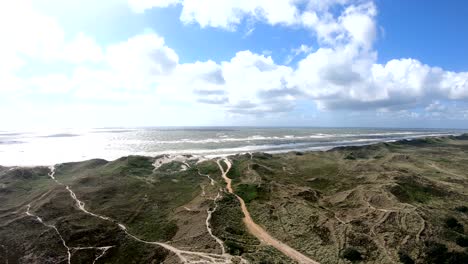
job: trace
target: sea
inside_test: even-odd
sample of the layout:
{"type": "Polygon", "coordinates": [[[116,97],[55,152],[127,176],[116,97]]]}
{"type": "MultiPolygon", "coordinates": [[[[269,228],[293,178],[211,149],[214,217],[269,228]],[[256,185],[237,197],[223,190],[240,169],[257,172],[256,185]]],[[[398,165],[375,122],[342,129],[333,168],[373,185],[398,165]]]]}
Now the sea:
{"type": "Polygon", "coordinates": [[[178,155],[187,154],[208,157],[226,156],[240,153],[257,152],[277,153],[293,151],[317,151],[326,150],[339,146],[364,145],[379,142],[390,142],[405,139],[463,134],[467,131],[448,129],[393,129],[371,128],[332,128],[268,127],[148,127],[144,128],[111,128],[71,129],[28,131],[0,131],[0,166],[33,166],[42,165],[47,166],[60,163],[80,161],[97,158],[112,160],[125,156],[134,155],[157,156],[163,154],[178,155]]]}

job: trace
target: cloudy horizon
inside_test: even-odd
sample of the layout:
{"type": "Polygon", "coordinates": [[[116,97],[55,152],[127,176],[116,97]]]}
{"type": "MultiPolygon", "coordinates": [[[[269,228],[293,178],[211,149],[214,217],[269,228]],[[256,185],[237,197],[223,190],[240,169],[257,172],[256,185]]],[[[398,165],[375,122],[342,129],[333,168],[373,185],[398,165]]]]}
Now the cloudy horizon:
{"type": "Polygon", "coordinates": [[[3,118],[1,129],[41,127],[182,126],[288,126],[468,128],[468,63],[464,44],[468,41],[455,21],[468,19],[461,16],[468,6],[447,5],[446,9],[418,9],[402,1],[395,1],[396,8],[382,1],[360,0],[280,0],[276,1],[162,0],[72,1],[46,0],[22,1],[0,3],[0,56],[0,108],[3,118]],[[406,18],[392,16],[398,14],[415,16],[406,18]],[[427,14],[438,11],[434,20],[427,14]]]}

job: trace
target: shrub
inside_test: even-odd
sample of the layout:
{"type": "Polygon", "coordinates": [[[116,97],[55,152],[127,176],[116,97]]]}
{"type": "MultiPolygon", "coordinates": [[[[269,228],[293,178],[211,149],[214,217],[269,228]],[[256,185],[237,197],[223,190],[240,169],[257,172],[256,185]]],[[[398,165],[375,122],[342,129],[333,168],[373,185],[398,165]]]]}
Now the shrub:
{"type": "Polygon", "coordinates": [[[448,228],[453,230],[457,232],[463,233],[464,228],[463,225],[458,222],[458,220],[453,217],[447,217],[445,221],[445,226],[448,228]]]}
{"type": "Polygon", "coordinates": [[[425,257],[426,263],[432,263],[436,264],[441,263],[445,263],[447,252],[448,251],[447,247],[443,244],[442,244],[435,242],[429,242],[426,248],[425,252],[426,258],[425,257]]]}
{"type": "Polygon", "coordinates": [[[464,236],[458,236],[456,239],[456,244],[457,244],[462,247],[468,247],[468,237],[464,236]]]}
{"type": "Polygon", "coordinates": [[[233,241],[229,240],[225,242],[226,247],[228,248],[228,252],[233,255],[241,255],[243,254],[245,250],[243,246],[233,241]]]}
{"type": "Polygon", "coordinates": [[[342,254],[343,258],[347,259],[348,260],[353,262],[363,260],[363,258],[360,252],[357,250],[353,248],[346,248],[343,252],[342,254]]]}
{"type": "Polygon", "coordinates": [[[464,213],[468,213],[468,207],[466,206],[459,206],[455,208],[456,211],[464,213]]]}
{"type": "Polygon", "coordinates": [[[406,264],[412,264],[416,263],[414,261],[407,253],[400,251],[399,253],[398,251],[399,260],[401,263],[406,264]]]}

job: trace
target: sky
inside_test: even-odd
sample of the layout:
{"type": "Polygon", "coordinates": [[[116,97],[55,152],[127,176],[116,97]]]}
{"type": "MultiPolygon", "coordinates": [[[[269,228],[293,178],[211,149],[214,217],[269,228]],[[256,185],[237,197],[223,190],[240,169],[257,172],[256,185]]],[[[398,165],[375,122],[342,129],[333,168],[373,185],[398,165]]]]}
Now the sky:
{"type": "Polygon", "coordinates": [[[468,26],[468,5],[467,1],[344,0],[180,0],[19,0],[0,2],[0,130],[23,128],[125,127],[142,126],[263,126],[468,128],[468,26]]]}

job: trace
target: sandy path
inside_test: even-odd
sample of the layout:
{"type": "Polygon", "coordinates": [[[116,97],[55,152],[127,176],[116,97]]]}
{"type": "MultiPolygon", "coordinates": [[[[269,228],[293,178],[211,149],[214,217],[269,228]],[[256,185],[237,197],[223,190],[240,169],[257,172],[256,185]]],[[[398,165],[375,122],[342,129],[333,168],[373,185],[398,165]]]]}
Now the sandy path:
{"type": "Polygon", "coordinates": [[[440,168],[440,167],[433,163],[429,163],[431,164],[428,164],[428,166],[441,172],[444,173],[460,178],[464,178],[464,176],[457,174],[452,172],[447,169],[440,168]]]}
{"type": "Polygon", "coordinates": [[[217,160],[217,163],[222,173],[222,177],[226,182],[227,186],[226,187],[229,193],[234,194],[240,202],[242,211],[244,215],[244,219],[243,220],[249,232],[256,237],[262,242],[271,246],[275,248],[292,259],[300,263],[307,264],[319,264],[319,262],[313,260],[294,249],[278,240],[273,237],[268,233],[260,226],[253,221],[249,212],[243,199],[238,196],[233,192],[232,185],[232,180],[226,176],[232,165],[228,159],[222,159],[227,166],[226,172],[223,168],[220,162],[222,160],[217,160]]]}
{"type": "Polygon", "coordinates": [[[214,201],[215,206],[212,210],[208,209],[207,212],[207,217],[205,222],[207,230],[210,235],[219,245],[222,251],[222,255],[224,255],[226,254],[223,241],[214,235],[211,228],[210,221],[212,217],[212,214],[216,211],[218,206],[217,201],[217,200],[221,198],[221,196],[219,192],[218,193],[216,197],[213,201],[214,201]]]}
{"type": "MultiPolygon", "coordinates": [[[[55,177],[55,166],[51,166],[50,169],[49,177],[58,184],[64,186],[74,201],[79,210],[91,216],[117,224],[120,229],[127,235],[133,239],[141,243],[160,246],[170,251],[176,255],[182,263],[189,264],[203,263],[206,264],[234,264],[234,259],[238,259],[238,263],[247,264],[248,262],[241,258],[224,253],[224,246],[223,249],[223,254],[217,254],[193,251],[182,250],[165,243],[160,242],[146,241],[137,237],[129,232],[127,227],[123,224],[116,221],[107,216],[101,215],[88,211],[85,207],[85,203],[79,199],[70,187],[59,182],[55,177]]],[[[47,226],[54,229],[61,238],[63,245],[68,249],[68,264],[70,264],[72,255],[71,252],[72,249],[89,249],[87,248],[74,248],[68,247],[55,226],[47,226]]],[[[103,252],[93,261],[95,262],[105,254],[110,247],[95,248],[103,252]]],[[[26,214],[34,217],[43,224],[42,219],[30,213],[29,209],[31,205],[28,205],[26,214]]]]}
{"type": "Polygon", "coordinates": [[[209,174],[202,174],[198,168],[198,174],[201,176],[207,177],[210,181],[210,183],[213,187],[214,186],[216,181],[212,178],[211,177],[209,174]]]}
{"type": "Polygon", "coordinates": [[[27,209],[25,213],[28,216],[34,217],[36,220],[45,226],[54,230],[55,232],[59,237],[63,245],[67,250],[67,264],[71,264],[72,253],[75,251],[82,250],[100,250],[101,254],[98,255],[93,262],[93,264],[98,260],[105,255],[105,254],[109,249],[114,247],[115,246],[95,247],[69,247],[61,234],[58,229],[55,225],[47,224],[44,222],[42,218],[32,213],[31,214],[30,207],[31,209],[31,204],[27,204],[27,209]]]}
{"type": "Polygon", "coordinates": [[[61,241],[63,245],[67,250],[67,263],[70,264],[71,262],[72,253],[71,252],[71,248],[68,246],[67,245],[63,237],[59,231],[56,226],[44,223],[41,217],[35,215],[30,212],[31,205],[29,203],[27,206],[27,209],[25,213],[28,216],[34,217],[36,220],[45,226],[54,230],[61,240],[61,241]]]}

